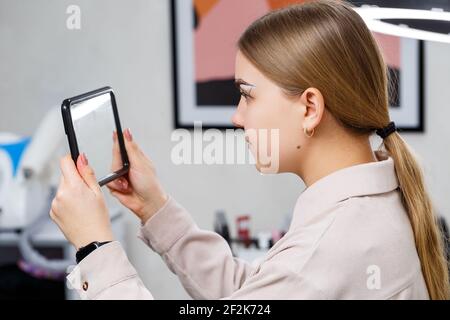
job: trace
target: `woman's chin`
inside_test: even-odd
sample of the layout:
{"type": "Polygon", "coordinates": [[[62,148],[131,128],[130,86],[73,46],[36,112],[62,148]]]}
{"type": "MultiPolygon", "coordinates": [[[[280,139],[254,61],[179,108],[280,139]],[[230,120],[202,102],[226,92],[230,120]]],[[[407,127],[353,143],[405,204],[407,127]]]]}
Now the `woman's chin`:
{"type": "Polygon", "coordinates": [[[271,164],[268,165],[264,165],[259,162],[258,161],[255,165],[256,169],[262,174],[278,174],[279,172],[279,167],[271,164]]]}
{"type": "Polygon", "coordinates": [[[252,148],[253,144],[249,144],[249,148],[251,156],[251,162],[255,164],[256,169],[262,174],[275,174],[279,173],[279,164],[278,157],[276,160],[272,159],[269,157],[264,157],[264,160],[259,157],[255,155],[257,151],[252,148]]]}

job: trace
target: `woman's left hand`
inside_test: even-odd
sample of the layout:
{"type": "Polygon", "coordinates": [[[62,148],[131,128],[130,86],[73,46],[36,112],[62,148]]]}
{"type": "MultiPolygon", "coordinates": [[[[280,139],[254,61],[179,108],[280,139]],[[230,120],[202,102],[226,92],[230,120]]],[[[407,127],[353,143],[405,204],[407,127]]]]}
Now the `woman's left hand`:
{"type": "Polygon", "coordinates": [[[104,198],[92,169],[88,164],[87,157],[83,154],[78,157],[76,167],[69,154],[61,160],[60,164],[62,174],[59,187],[55,198],[52,203],[50,214],[51,218],[59,227],[69,241],[78,249],[94,241],[112,241],[113,237],[108,212],[104,198]]]}

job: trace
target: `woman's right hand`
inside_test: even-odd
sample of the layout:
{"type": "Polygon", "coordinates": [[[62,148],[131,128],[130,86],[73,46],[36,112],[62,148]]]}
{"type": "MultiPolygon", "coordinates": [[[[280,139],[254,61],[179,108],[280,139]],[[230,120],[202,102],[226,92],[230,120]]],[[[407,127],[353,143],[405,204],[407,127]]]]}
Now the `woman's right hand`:
{"type": "MultiPolygon", "coordinates": [[[[107,186],[110,190],[112,195],[119,200],[122,204],[133,212],[141,220],[143,224],[151,218],[159,209],[163,207],[168,198],[160,184],[156,176],[155,169],[150,159],[143,153],[135,142],[129,129],[126,129],[123,134],[130,165],[128,174],[107,184],[107,186]]],[[[114,171],[122,168],[122,161],[118,141],[117,133],[113,133],[114,144],[113,151],[113,161],[112,168],[114,171]]]]}

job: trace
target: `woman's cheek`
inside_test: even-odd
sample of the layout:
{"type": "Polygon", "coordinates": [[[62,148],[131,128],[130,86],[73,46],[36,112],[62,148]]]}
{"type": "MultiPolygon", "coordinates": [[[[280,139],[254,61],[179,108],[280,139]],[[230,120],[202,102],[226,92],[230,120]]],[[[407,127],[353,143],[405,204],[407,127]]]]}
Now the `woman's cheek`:
{"type": "Polygon", "coordinates": [[[280,130],[280,140],[279,147],[280,163],[280,167],[282,172],[289,172],[296,169],[300,160],[301,162],[301,156],[303,152],[303,131],[301,128],[300,124],[295,121],[290,120],[285,122],[284,126],[280,130]]]}

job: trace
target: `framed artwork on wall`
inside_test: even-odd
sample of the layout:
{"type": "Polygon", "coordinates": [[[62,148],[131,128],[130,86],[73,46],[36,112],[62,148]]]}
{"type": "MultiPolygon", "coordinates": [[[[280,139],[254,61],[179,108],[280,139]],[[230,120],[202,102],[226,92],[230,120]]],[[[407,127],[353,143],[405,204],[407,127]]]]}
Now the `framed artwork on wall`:
{"type": "MultiPolygon", "coordinates": [[[[269,12],[291,4],[305,2],[302,0],[171,0],[172,20],[174,102],[174,123],[176,128],[193,128],[196,122],[201,122],[203,128],[232,128],[231,118],[239,101],[239,93],[234,84],[234,66],[237,49],[236,44],[242,32],[256,19],[269,12]]],[[[390,106],[391,118],[400,129],[407,131],[423,131],[423,45],[421,41],[394,37],[380,34],[374,34],[381,48],[389,69],[389,73],[392,78],[390,92],[390,106]]]]}
{"type": "Polygon", "coordinates": [[[424,75],[424,45],[423,41],[407,38],[401,38],[383,34],[373,33],[376,40],[382,52],[385,61],[388,67],[389,85],[389,109],[391,120],[395,121],[398,128],[402,131],[424,132],[424,83],[423,79],[424,75]]]}

